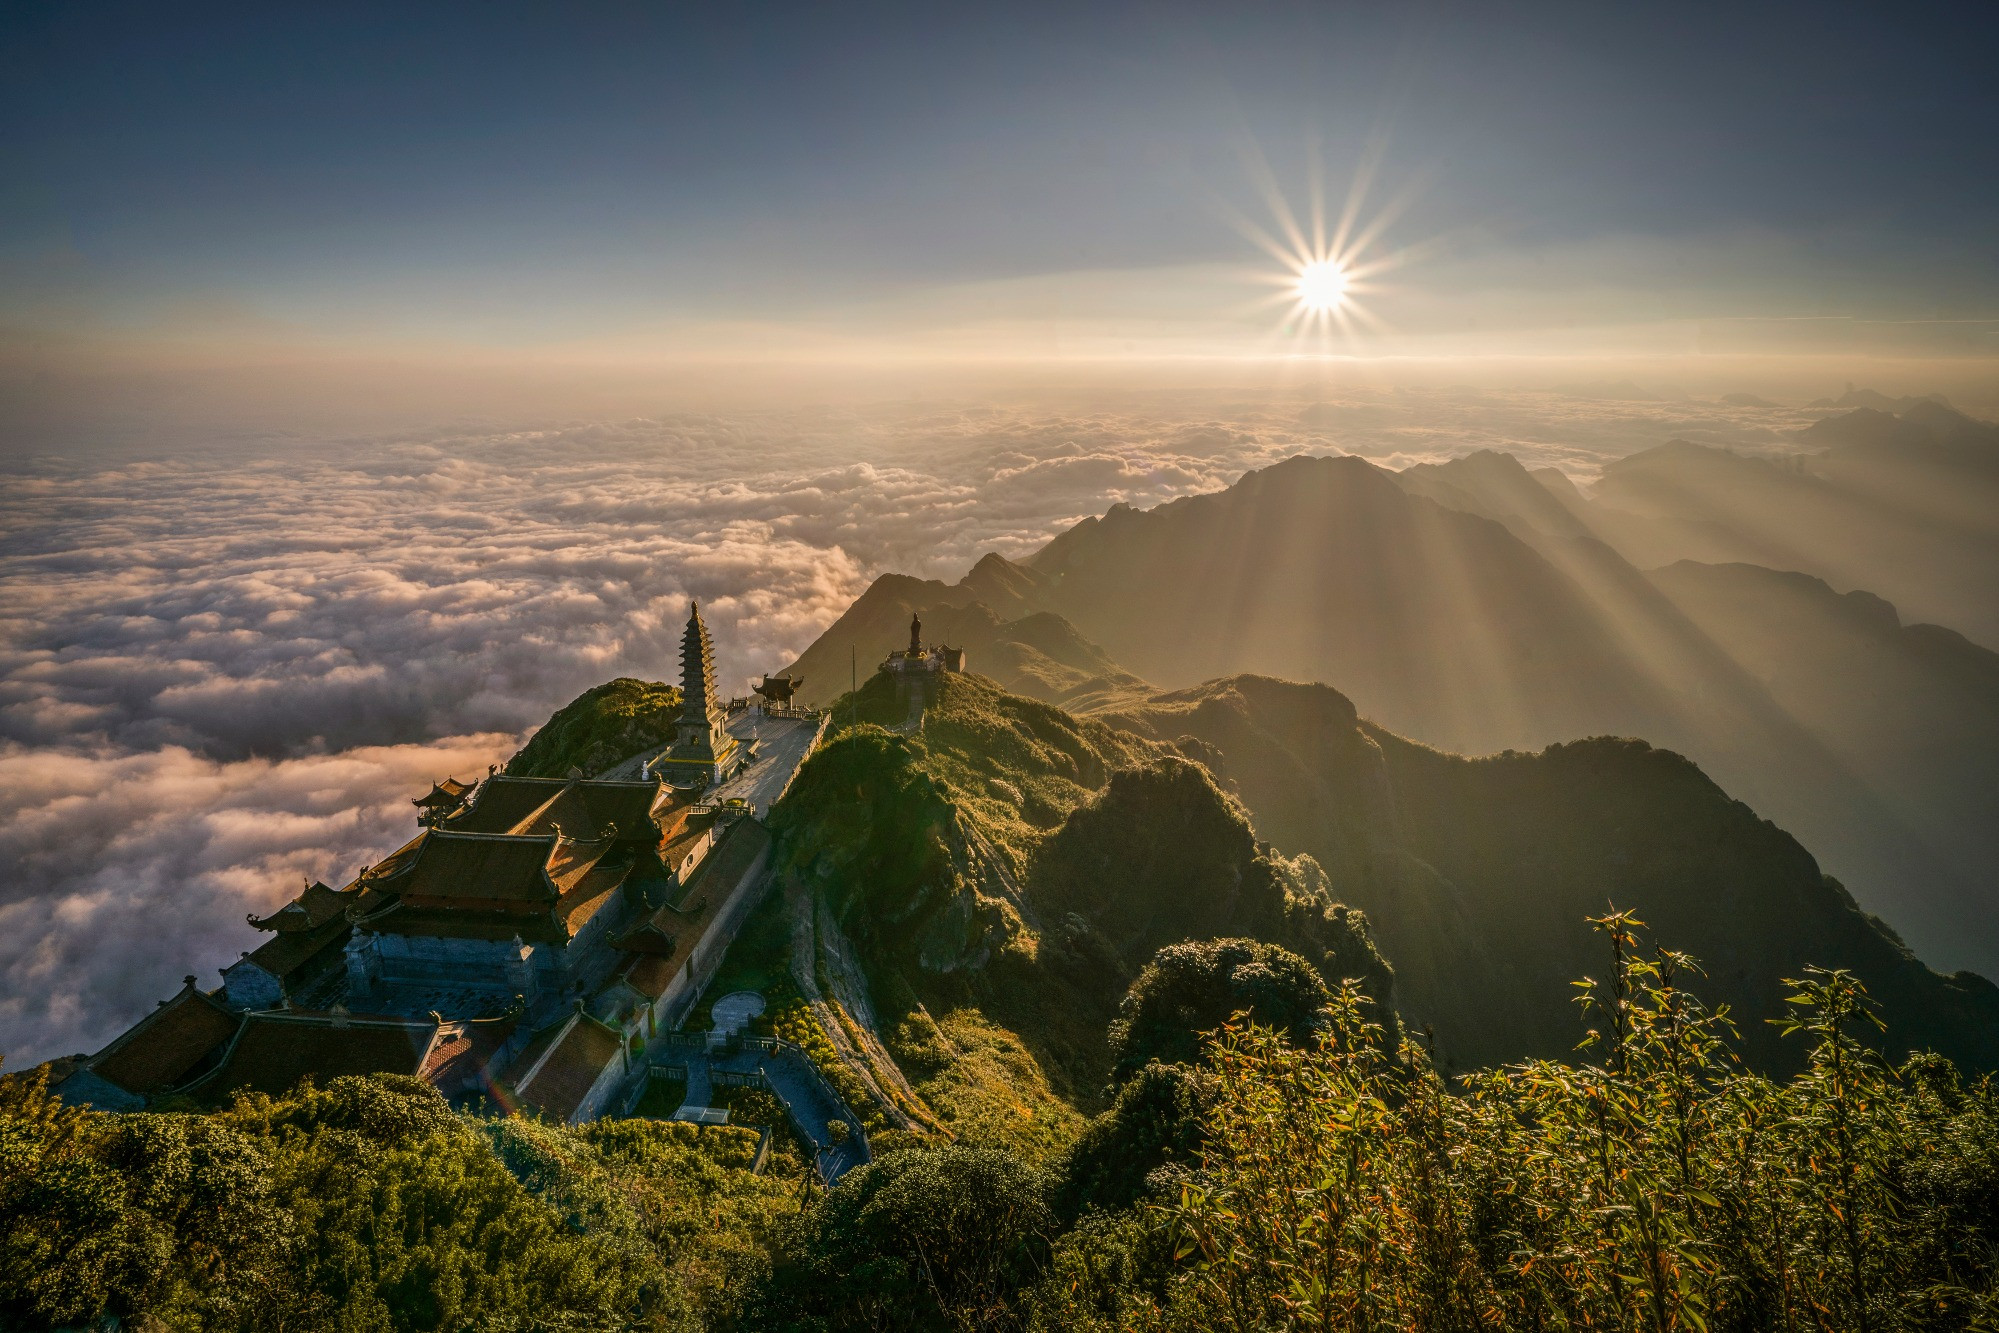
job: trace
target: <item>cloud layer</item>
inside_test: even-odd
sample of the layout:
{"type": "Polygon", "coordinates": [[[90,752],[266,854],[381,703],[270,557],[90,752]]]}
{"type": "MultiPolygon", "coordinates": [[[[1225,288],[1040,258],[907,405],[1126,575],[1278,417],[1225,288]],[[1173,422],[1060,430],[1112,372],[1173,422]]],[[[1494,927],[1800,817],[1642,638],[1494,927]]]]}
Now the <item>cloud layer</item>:
{"type": "Polygon", "coordinates": [[[202,448],[160,457],[17,459],[0,474],[0,1015],[0,1046],[12,1066],[101,1045],[192,970],[203,978],[259,940],[241,917],[281,903],[304,876],[333,880],[407,837],[410,798],[435,776],[477,774],[581,689],[618,674],[671,678],[688,597],[701,598],[728,690],[790,660],[883,569],[954,578],[987,549],[1023,556],[1072,521],[1121,501],[1142,507],[1229,484],[1245,470],[1299,452],[1359,451],[1394,466],[1495,446],[1585,476],[1606,460],[1676,435],[1750,448],[1779,446],[1805,417],[1784,410],[1632,397],[1623,385],[1565,394],[1388,389],[1331,402],[1263,394],[1237,403],[1156,396],[1145,411],[914,406],[626,420],[550,428],[202,448]]]}

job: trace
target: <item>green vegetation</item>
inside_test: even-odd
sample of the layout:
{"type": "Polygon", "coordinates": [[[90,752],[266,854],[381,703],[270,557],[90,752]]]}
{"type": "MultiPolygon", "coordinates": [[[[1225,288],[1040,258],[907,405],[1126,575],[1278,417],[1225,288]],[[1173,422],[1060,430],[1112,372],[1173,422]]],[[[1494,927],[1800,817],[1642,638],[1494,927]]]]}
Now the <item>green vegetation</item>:
{"type": "Polygon", "coordinates": [[[1007,1111],[1057,1098],[1078,1109],[1094,1109],[1110,1069],[1105,1034],[1127,982],[1160,945],[1227,934],[1269,939],[1301,953],[1331,981],[1358,976],[1386,1006],[1392,976],[1368,937],[1365,919],[1335,903],[1328,880],[1310,858],[1285,858],[1258,842],[1242,807],[1172,748],[1003,690],[978,675],[942,676],[917,733],[892,731],[909,715],[890,680],[880,674],[834,710],[846,723],[805,767],[772,818],[784,870],[823,896],[863,955],[885,1037],[899,1062],[919,1084],[938,1079],[938,1023],[967,1025],[964,1049],[992,1053],[1017,1044],[1038,1067],[1031,1073],[1016,1060],[985,1058],[981,1077],[952,1076],[934,1090],[960,1110],[942,1114],[982,1133],[1026,1119],[1039,1135],[1043,1117],[1007,1111]]]}
{"type": "Polygon", "coordinates": [[[1199,1062],[1206,1035],[1239,1015],[1281,1033],[1294,1044],[1306,1043],[1314,1035],[1331,996],[1323,978],[1302,958],[1280,947],[1248,939],[1226,939],[1169,946],[1160,950],[1131,985],[1109,1034],[1114,1080],[1121,1084],[1151,1063],[1190,1064],[1199,1062]]]}
{"type": "MultiPolygon", "coordinates": [[[[830,1035],[791,977],[790,910],[773,894],[734,943],[712,993],[755,988],[770,1002],[758,1028],[803,1046],[858,1115],[876,1159],[824,1192],[780,1105],[761,1089],[717,1089],[735,1124],[709,1129],[642,1119],[569,1127],[458,1114],[413,1079],[345,1079],[204,1114],[105,1115],[61,1110],[33,1077],[0,1081],[0,1327],[41,1327],[114,1315],[137,1327],[224,1329],[1208,1330],[1729,1330],[1973,1330],[1999,1325],[1999,1089],[1930,1054],[1902,1058],[1907,1026],[1874,1049],[1873,975],[1906,1005],[1914,963],[1858,976],[1785,964],[1789,1066],[1767,1055],[1787,1034],[1720,1004],[1688,956],[1641,949],[1629,913],[1597,919],[1613,963],[1604,983],[1582,982],[1586,1056],[1448,1073],[1429,1039],[1406,1038],[1367,918],[1337,900],[1375,894],[1402,937],[1428,942],[1426,997],[1532,1015],[1545,1045],[1566,1002],[1515,993],[1575,948],[1545,917],[1598,871],[1661,896],[1701,868],[1727,894],[1793,889],[1798,951],[1858,938],[1811,860],[1674,755],[1615,740],[1465,762],[1373,732],[1340,700],[1255,680],[1153,701],[1122,731],[953,675],[915,732],[883,679],[841,704],[848,717],[771,816],[786,893],[814,895],[853,943],[883,1042],[922,1103],[916,1130],[895,1129],[831,1039],[863,1044],[857,1020],[835,1001],[830,1035]],[[1245,799],[1313,834],[1312,855],[1285,856],[1258,838],[1245,799]],[[1515,922],[1471,912],[1453,886],[1477,874],[1506,886],[1515,922]],[[750,1174],[761,1124],[777,1128],[766,1172],[750,1174]],[[1268,728],[1272,703],[1296,726],[1268,728]]],[[[819,957],[819,989],[860,1006],[840,959],[819,957]]],[[[660,1084],[643,1109],[670,1115],[685,1087],[660,1084]]],[[[1772,927],[1739,901],[1729,922],[1772,927]]]]}
{"type": "Polygon", "coordinates": [[[630,678],[618,678],[589,690],[555,713],[508,762],[504,771],[511,776],[561,778],[575,769],[590,777],[642,751],[671,739],[681,703],[678,687],[630,678]]]}
{"type": "Polygon", "coordinates": [[[1640,956],[1627,913],[1600,919],[1616,958],[1609,982],[1585,987],[1597,1064],[1534,1062],[1467,1079],[1464,1096],[1453,1096],[1413,1045],[1398,1063],[1383,1059],[1355,994],[1336,996],[1326,1040],[1301,1050],[1260,1029],[1230,1031],[1216,1054],[1218,1087],[1203,1166],[1154,1216],[1183,1260],[1158,1302],[1140,1295],[1121,1307],[1122,1326],[1203,1329],[1521,1328],[1942,1330],[1991,1327],[1999,1312],[1994,1257],[1999,1225],[1999,1091],[1989,1079],[1968,1087],[1940,1057],[1920,1056],[1892,1069],[1860,1039],[1876,1026],[1864,991],[1848,973],[1812,971],[1791,983],[1789,1032],[1809,1050],[1802,1072],[1785,1083],[1743,1071],[1729,1050],[1733,1024],[1680,988],[1691,960],[1669,952],[1640,956]]]}
{"type": "Polygon", "coordinates": [[[727,1326],[747,1330],[931,1330],[958,1327],[1004,1327],[1015,1323],[1024,1288],[1044,1262],[1053,1220],[1045,1199],[1048,1181],[1038,1172],[1002,1151],[950,1147],[902,1151],[854,1172],[828,1197],[781,1232],[764,1269],[752,1276],[741,1310],[727,1326]]]}
{"type": "Polygon", "coordinates": [[[636,1117],[659,1120],[669,1120],[684,1103],[688,1084],[683,1077],[670,1078],[652,1077],[648,1082],[646,1089],[631,1113],[636,1117]]]}
{"type": "Polygon", "coordinates": [[[1331,688],[1244,675],[1165,695],[1101,719],[1194,751],[1200,745],[1254,818],[1258,834],[1290,852],[1308,854],[1330,876],[1332,896],[1365,913],[1373,937],[1394,966],[1397,1005],[1435,1028],[1439,1064],[1458,1072],[1567,1050],[1570,1028],[1563,984],[1592,966],[1595,944],[1584,921],[1611,900],[1630,906],[1690,952],[1713,961],[1712,974],[1689,983],[1710,1006],[1729,1005],[1742,1022],[1745,1055],[1757,1068],[1787,1073],[1804,1055],[1763,1021],[1785,1010],[1783,979],[1814,963],[1845,968],[1863,980],[1882,1008],[1891,1054],[1934,1048],[1973,1072],[1999,1069],[1999,988],[1971,973],[1940,977],[1917,960],[1791,837],[1723,790],[1687,758],[1637,740],[1603,737],[1470,759],[1418,745],[1357,718],[1352,702],[1331,688]]]}
{"type": "Polygon", "coordinates": [[[988,1018],[980,1009],[966,1005],[933,1018],[923,1011],[906,1014],[887,1044],[914,1088],[954,1136],[963,1141],[998,1148],[1037,1164],[1051,1160],[1064,1152],[1083,1126],[1083,1116],[1051,1089],[1042,1065],[1018,1035],[988,1018]]]}
{"type": "Polygon", "coordinates": [[[482,1120],[453,1113],[428,1086],[402,1077],[344,1078],[276,1100],[251,1096],[213,1114],[110,1115],[62,1109],[33,1075],[0,1081],[0,1326],[27,1328],[83,1323],[107,1314],[165,1329],[211,1329],[688,1328],[764,1227],[793,1208],[796,1185],[749,1174],[756,1134],[632,1120],[571,1130],[525,1120],[482,1120]]]}
{"type": "MultiPolygon", "coordinates": [[[[757,1133],[629,1119],[574,1130],[533,1121],[466,1118],[412,1079],[356,1078],[204,1114],[105,1115],[60,1109],[34,1077],[0,1083],[0,1312],[6,1327],[41,1327],[113,1314],[137,1326],[212,1330],[485,1328],[795,1330],[1459,1330],[1978,1330],[1999,1315],[1999,1089],[1929,1055],[1889,1066],[1867,1044],[1878,1029],[1865,991],[1848,973],[1810,971],[1791,984],[1789,1035],[1808,1051],[1800,1073],[1782,1082],[1742,1067],[1729,1015],[1706,1009],[1682,984],[1697,971],[1683,954],[1641,951],[1629,914],[1611,915],[1608,980],[1582,983],[1589,1062],[1536,1061],[1447,1082],[1414,1040],[1389,1053],[1359,986],[1333,987],[1310,1017],[1289,1010],[1313,989],[1304,961],[1236,942],[1167,950],[1139,973],[1123,1043],[1149,1030],[1192,1061],[1146,1063],[1061,1152],[879,1136],[877,1159],[822,1195],[781,1141],[776,1175],[749,1175],[757,1133]],[[1205,1046],[1180,1045],[1161,1019],[1179,996],[1187,1023],[1202,1023],[1227,991],[1286,1015],[1289,1033],[1236,1016],[1205,1046]]],[[[957,1051],[942,1076],[1003,1056],[962,1046],[978,1020],[953,1013],[935,1028],[957,1051]]],[[[763,1093],[735,1093],[738,1118],[775,1117],[763,1093]]]]}

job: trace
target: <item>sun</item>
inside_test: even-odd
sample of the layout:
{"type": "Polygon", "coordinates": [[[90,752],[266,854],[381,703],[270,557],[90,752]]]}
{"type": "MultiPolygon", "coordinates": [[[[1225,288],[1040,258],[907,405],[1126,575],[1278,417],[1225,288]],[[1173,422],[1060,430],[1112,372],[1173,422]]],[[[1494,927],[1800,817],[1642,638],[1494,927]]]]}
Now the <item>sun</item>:
{"type": "Polygon", "coordinates": [[[1413,186],[1376,208],[1367,208],[1367,194],[1377,171],[1379,150],[1372,148],[1356,170],[1343,207],[1328,210],[1323,169],[1308,163],[1306,210],[1297,212],[1253,143],[1246,148],[1248,173],[1270,211],[1270,223],[1260,223],[1223,203],[1221,214],[1243,237],[1275,261],[1275,267],[1241,271],[1244,280],[1271,290],[1244,309],[1244,313],[1275,306],[1283,311],[1271,333],[1273,341],[1291,343],[1290,354],[1332,354],[1334,340],[1345,341],[1349,352],[1358,352],[1367,336],[1388,334],[1388,326],[1370,307],[1385,288],[1382,276],[1437,249],[1438,239],[1386,249],[1383,238],[1413,197],[1413,186]]]}
{"type": "Polygon", "coordinates": [[[1347,271],[1336,259],[1314,259],[1302,265],[1297,272],[1295,291],[1297,301],[1306,311],[1318,314],[1331,314],[1345,304],[1350,283],[1347,271]]]}

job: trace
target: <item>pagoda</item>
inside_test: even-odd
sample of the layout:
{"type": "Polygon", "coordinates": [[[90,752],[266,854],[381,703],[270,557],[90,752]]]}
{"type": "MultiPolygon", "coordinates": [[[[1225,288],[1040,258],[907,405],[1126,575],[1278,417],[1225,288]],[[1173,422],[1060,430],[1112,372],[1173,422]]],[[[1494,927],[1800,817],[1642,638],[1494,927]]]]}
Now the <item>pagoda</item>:
{"type": "Polygon", "coordinates": [[[681,708],[672,747],[652,764],[655,772],[678,787],[713,784],[732,771],[740,759],[738,740],[726,730],[724,709],[717,697],[712,637],[699,614],[698,603],[691,603],[690,617],[681,644],[681,708]]]}

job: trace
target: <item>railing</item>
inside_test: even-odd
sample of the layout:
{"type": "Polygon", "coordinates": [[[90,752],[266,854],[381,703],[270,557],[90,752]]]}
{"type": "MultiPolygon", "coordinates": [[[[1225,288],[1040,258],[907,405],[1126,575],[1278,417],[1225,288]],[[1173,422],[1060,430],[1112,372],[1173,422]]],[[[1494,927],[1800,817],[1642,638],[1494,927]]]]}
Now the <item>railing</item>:
{"type": "MultiPolygon", "coordinates": [[[[864,1165],[872,1162],[872,1152],[865,1132],[855,1112],[825,1078],[804,1048],[779,1041],[777,1053],[781,1058],[788,1057],[802,1066],[825,1100],[843,1112],[843,1120],[848,1128],[848,1149],[857,1155],[859,1164],[864,1165]]],[[[834,1183],[825,1159],[839,1155],[842,1145],[835,1145],[818,1151],[816,1163],[822,1178],[829,1186],[834,1183]]],[[[804,1128],[806,1123],[773,1082],[771,1088],[793,1121],[804,1128]]],[[[807,1138],[814,1137],[807,1131],[807,1138]]]]}
{"type": "MultiPolygon", "coordinates": [[[[692,1081],[688,1064],[659,1061],[660,1054],[676,1050],[726,1056],[749,1050],[763,1052],[803,1070],[825,1103],[838,1109],[849,1130],[847,1142],[817,1149],[814,1168],[829,1187],[834,1181],[833,1164],[844,1154],[862,1165],[873,1161],[871,1145],[854,1109],[845,1102],[802,1047],[777,1039],[736,1033],[711,1051],[707,1046],[708,1033],[667,1032],[657,1035],[647,1049],[652,1061],[639,1095],[652,1079],[692,1081]]],[[[805,1114],[789,1099],[761,1065],[756,1071],[742,1072],[709,1068],[710,1087],[755,1087],[770,1092],[805,1138],[816,1145],[818,1138],[805,1114]]],[[[759,1148],[759,1161],[768,1154],[763,1146],[759,1148]]],[[[639,1096],[632,1097],[631,1106],[636,1106],[639,1096]]]]}

